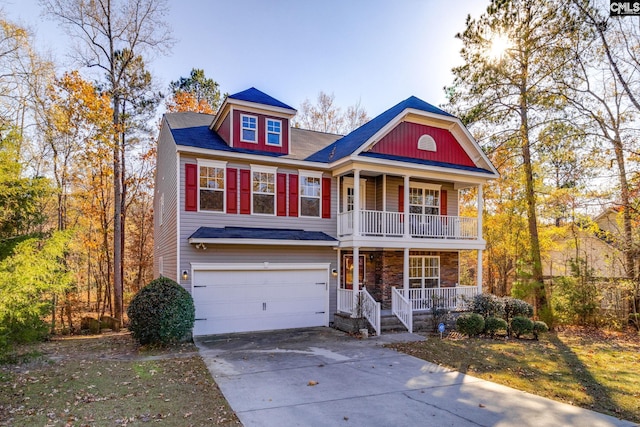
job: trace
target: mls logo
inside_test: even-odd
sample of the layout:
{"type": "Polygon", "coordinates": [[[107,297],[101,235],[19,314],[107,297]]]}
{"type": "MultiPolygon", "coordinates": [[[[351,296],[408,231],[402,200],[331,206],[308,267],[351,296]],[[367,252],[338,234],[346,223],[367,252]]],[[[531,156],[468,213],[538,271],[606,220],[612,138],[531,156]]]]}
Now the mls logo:
{"type": "Polygon", "coordinates": [[[640,15],[640,1],[618,1],[610,0],[610,16],[636,16],[640,15]]]}

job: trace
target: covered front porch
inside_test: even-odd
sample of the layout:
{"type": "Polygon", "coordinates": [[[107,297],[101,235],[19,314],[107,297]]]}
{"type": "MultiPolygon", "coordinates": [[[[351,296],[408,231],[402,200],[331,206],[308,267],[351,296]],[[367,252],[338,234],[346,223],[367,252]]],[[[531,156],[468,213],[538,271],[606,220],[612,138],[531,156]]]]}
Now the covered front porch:
{"type": "Polygon", "coordinates": [[[337,300],[337,312],[347,314],[354,318],[366,318],[378,335],[381,331],[380,324],[381,312],[386,311],[393,313],[409,331],[413,332],[413,321],[414,313],[432,313],[434,309],[443,309],[449,311],[459,311],[467,309],[467,302],[477,294],[482,292],[482,250],[477,250],[476,264],[471,274],[466,274],[465,285],[460,284],[460,271],[469,267],[461,267],[459,251],[429,251],[421,249],[392,249],[351,248],[338,250],[338,269],[334,274],[338,275],[337,300]],[[475,284],[469,285],[470,276],[475,276],[475,284]]]}

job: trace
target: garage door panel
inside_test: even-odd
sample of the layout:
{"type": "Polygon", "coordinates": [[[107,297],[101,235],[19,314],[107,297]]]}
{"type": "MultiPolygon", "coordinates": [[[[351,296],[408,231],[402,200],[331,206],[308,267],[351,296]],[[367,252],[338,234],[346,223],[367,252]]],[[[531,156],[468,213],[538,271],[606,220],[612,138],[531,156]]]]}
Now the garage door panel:
{"type": "Polygon", "coordinates": [[[225,270],[195,271],[193,294],[196,311],[195,335],[306,327],[327,325],[328,298],[327,269],[309,269],[301,268],[284,270],[225,270]]]}

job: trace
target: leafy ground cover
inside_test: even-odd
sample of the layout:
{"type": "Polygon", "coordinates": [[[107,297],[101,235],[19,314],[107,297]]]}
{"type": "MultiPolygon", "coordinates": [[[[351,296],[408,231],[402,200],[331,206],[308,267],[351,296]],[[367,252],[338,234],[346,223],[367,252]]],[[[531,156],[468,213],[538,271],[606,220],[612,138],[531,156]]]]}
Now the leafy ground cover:
{"type": "Polygon", "coordinates": [[[127,332],[95,336],[62,338],[39,344],[20,348],[12,363],[0,366],[0,426],[115,426],[138,425],[197,426],[237,426],[241,425],[210,375],[193,344],[184,344],[164,349],[146,349],[139,346],[127,332]]]}
{"type": "Polygon", "coordinates": [[[451,334],[444,339],[433,336],[422,342],[394,344],[389,346],[397,350],[446,367],[481,378],[552,399],[557,400],[635,422],[640,423],[640,336],[635,332],[628,334],[608,332],[598,330],[568,329],[562,332],[544,334],[539,341],[474,338],[468,339],[456,334],[451,334]]]}

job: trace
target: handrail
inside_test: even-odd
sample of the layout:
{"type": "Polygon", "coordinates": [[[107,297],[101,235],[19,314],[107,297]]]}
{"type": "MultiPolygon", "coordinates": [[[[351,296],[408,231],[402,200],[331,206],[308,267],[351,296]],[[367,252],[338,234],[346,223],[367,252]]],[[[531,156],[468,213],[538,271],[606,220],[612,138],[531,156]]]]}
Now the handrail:
{"type": "Polygon", "coordinates": [[[381,329],[381,313],[380,303],[378,302],[369,294],[367,290],[363,287],[359,294],[358,303],[360,307],[357,307],[361,310],[361,314],[367,319],[374,329],[376,333],[376,335],[380,335],[381,329]]]}
{"type": "Polygon", "coordinates": [[[402,294],[396,287],[392,287],[392,313],[403,323],[410,333],[414,332],[413,331],[413,316],[412,305],[410,301],[402,295],[402,294]]]}
{"type": "Polygon", "coordinates": [[[353,309],[354,303],[353,290],[349,289],[337,288],[337,310],[340,312],[349,313],[353,313],[353,309]]]}

